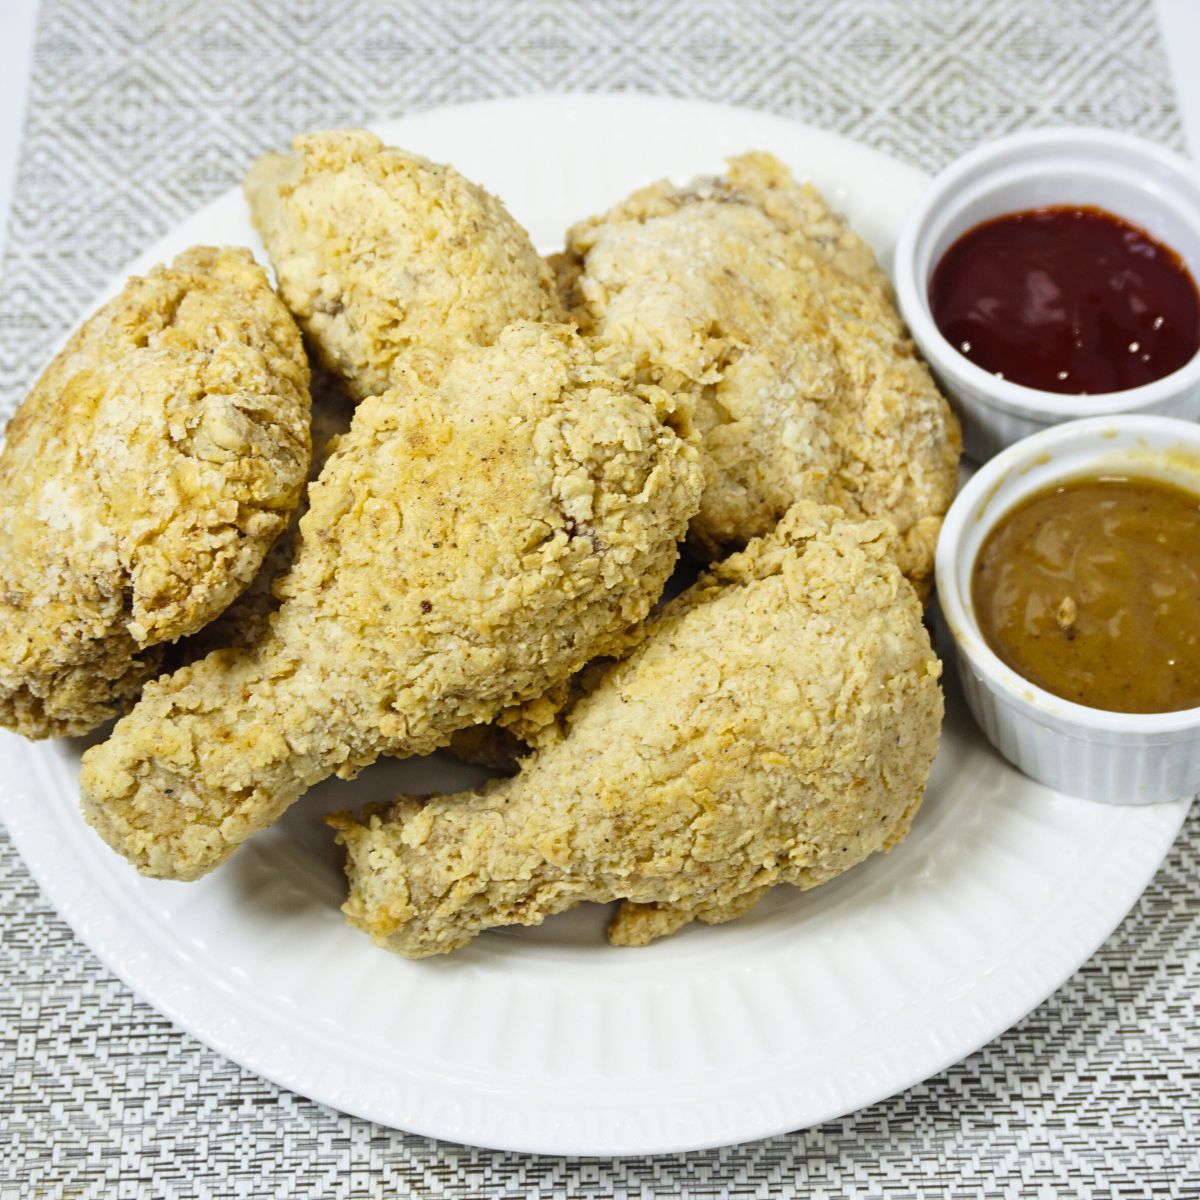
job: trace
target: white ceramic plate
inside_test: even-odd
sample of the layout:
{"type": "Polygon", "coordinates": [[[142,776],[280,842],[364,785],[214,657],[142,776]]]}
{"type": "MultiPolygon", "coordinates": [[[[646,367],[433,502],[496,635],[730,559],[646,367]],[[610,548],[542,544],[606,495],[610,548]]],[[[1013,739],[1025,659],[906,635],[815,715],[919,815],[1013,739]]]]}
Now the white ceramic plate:
{"type": "MultiPolygon", "coordinates": [[[[445,760],[379,764],[353,783],[324,784],[215,873],[193,885],[143,880],[84,827],[76,806],[77,743],[30,745],[9,734],[0,738],[0,811],[41,886],[84,941],[142,997],[200,1039],[250,1070],[328,1105],[403,1129],[490,1147],[582,1155],[663,1152],[752,1139],[833,1119],[926,1079],[999,1035],[1063,983],[1113,930],[1150,879],[1182,823],[1186,803],[1126,809],[1069,799],[1037,786],[1004,764],[975,730],[950,679],[946,728],[923,808],[906,843],[810,894],[779,888],[748,916],[730,926],[693,928],[643,950],[613,949],[603,942],[604,910],[582,909],[534,930],[494,932],[446,959],[411,963],[377,949],[341,922],[344,879],[320,813],[405,791],[444,790],[479,778],[445,760]]],[[[773,116],[689,102],[635,96],[514,99],[442,110],[377,125],[385,139],[455,165],[502,197],[544,250],[560,244],[564,227],[652,179],[718,170],[725,154],[766,147],[823,189],[885,257],[924,177],[877,152],[773,116]]],[[[257,244],[238,192],[229,192],[186,221],[130,267],[140,271],[196,242],[257,244]]]]}

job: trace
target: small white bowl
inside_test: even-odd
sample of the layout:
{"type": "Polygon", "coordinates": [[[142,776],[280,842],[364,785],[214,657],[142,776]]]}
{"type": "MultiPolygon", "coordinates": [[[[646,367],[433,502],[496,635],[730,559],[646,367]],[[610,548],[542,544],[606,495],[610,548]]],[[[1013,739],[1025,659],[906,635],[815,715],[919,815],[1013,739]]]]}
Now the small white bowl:
{"type": "Polygon", "coordinates": [[[1069,420],[1131,411],[1200,418],[1200,353],[1172,374],[1140,387],[1099,395],[1073,396],[1042,391],[998,378],[966,358],[941,334],[932,317],[927,293],[932,272],[945,252],[964,233],[983,221],[1012,212],[1056,205],[1096,206],[1132,221],[1178,252],[1195,279],[1200,281],[1200,173],[1189,161],[1159,146],[1128,135],[1103,130],[1067,128],[1029,131],[1002,138],[966,154],[938,175],[907,220],[896,247],[894,273],[900,308],[917,344],[963,421],[965,454],[982,462],[1004,447],[1047,426],[1069,420]]]}
{"type": "Polygon", "coordinates": [[[971,712],[991,743],[1024,773],[1062,793],[1110,803],[1144,804],[1190,797],[1200,791],[1200,708],[1153,714],[1120,713],[1094,709],[1065,700],[1029,682],[1005,664],[984,642],[971,601],[971,574],[980,547],[998,520],[1032,493],[1068,479],[1104,473],[1120,473],[1168,480],[1200,494],[1200,425],[1156,416],[1121,415],[1058,425],[1015,444],[984,465],[962,489],[946,516],[936,552],[936,587],[944,619],[955,644],[959,676],[971,712]]]}

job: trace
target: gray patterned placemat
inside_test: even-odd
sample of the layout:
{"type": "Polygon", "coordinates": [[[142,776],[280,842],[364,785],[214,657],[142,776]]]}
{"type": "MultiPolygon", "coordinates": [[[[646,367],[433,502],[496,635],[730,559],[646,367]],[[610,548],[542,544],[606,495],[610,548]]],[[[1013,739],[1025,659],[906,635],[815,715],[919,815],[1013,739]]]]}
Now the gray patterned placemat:
{"type": "MultiPolygon", "coordinates": [[[[721,100],[783,113],[853,136],[930,170],[984,137],[1031,124],[1074,122],[1130,129],[1177,147],[1181,132],[1152,13],[1147,0],[928,0],[611,2],[302,0],[204,3],[199,0],[43,0],[25,134],[0,295],[0,415],[10,413],[60,333],[121,264],[200,204],[235,183],[252,155],[304,128],[399,114],[446,103],[537,90],[643,90],[721,100]]],[[[6,839],[0,845],[0,974],[0,1198],[20,1197],[731,1196],[1200,1196],[1200,861],[1200,811],[1195,812],[1155,881],[1114,936],[1066,987],[1013,1030],[953,1069],[895,1099],[815,1130],[706,1154],[614,1161],[566,1160],[471,1150],[391,1131],[331,1111],[253,1077],[179,1032],[112,978],[49,908],[6,839]]]]}

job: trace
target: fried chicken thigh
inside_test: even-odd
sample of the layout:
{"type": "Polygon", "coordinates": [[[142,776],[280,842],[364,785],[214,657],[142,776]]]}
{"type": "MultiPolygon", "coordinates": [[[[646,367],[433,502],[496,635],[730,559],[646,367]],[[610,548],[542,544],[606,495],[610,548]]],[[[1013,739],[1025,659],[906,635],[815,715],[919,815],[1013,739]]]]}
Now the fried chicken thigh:
{"type": "Polygon", "coordinates": [[[260,158],[246,177],[245,190],[253,218],[276,272],[281,294],[327,368],[340,377],[353,398],[385,392],[407,367],[426,377],[468,345],[489,345],[513,320],[562,320],[551,273],[523,231],[498,200],[451,168],[385,145],[364,129],[309,133],[294,140],[292,154],[269,153],[260,158]]]}
{"type": "Polygon", "coordinates": [[[897,545],[901,569],[916,582],[929,577],[939,524],[954,494],[960,442],[958,424],[904,331],[886,279],[868,248],[810,187],[799,187],[780,163],[765,153],[730,159],[727,175],[677,187],[664,181],[637,192],[604,215],[573,226],[560,265],[560,285],[582,332],[601,338],[613,357],[632,364],[639,378],[694,395],[705,451],[706,489],[689,537],[700,555],[712,557],[770,530],[791,504],[801,498],[836,504],[851,516],[888,517],[902,534],[897,545]]]}
{"type": "Polygon", "coordinates": [[[245,838],[274,820],[308,787],[332,773],[348,777],[381,754],[420,754],[444,744],[457,729],[492,718],[502,707],[538,695],[614,644],[630,625],[644,619],[670,572],[702,486],[698,452],[672,426],[671,400],[660,388],[634,387],[606,372],[571,327],[519,323],[506,330],[493,348],[465,348],[434,387],[408,374],[394,391],[363,401],[310,494],[292,569],[275,589],[283,601],[265,638],[248,648],[219,652],[151,685],[108,742],[84,755],[81,784],[84,814],[110,844],[148,874],[189,880],[216,866],[245,838]]]}
{"type": "Polygon", "coordinates": [[[197,247],[138,279],[91,317],[52,361],[10,423],[0,462],[0,723],[29,737],[84,734],[123,710],[158,665],[161,644],[191,633],[221,612],[250,581],[298,501],[309,463],[309,372],[298,329],[247,250],[197,247]]]}
{"type": "Polygon", "coordinates": [[[777,882],[809,889],[903,839],[920,802],[936,748],[942,713],[939,663],[931,648],[917,595],[894,564],[893,527],[881,521],[849,521],[836,509],[802,502],[768,535],[716,566],[646,623],[639,648],[613,666],[568,710],[565,735],[525,761],[521,774],[472,792],[423,800],[410,797],[330,819],[348,853],[348,919],[390,950],[417,957],[454,950],[490,926],[533,924],[584,901],[625,900],[609,930],[612,942],[638,946],[696,919],[716,924],[743,914],[777,882]]]}

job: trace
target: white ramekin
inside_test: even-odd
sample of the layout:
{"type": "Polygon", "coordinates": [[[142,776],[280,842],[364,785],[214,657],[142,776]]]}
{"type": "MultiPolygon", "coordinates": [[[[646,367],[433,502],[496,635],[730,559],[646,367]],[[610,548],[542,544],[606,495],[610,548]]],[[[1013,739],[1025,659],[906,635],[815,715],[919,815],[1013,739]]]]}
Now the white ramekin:
{"type": "Polygon", "coordinates": [[[896,248],[894,273],[900,308],[916,342],[963,421],[965,454],[982,462],[1002,448],[1049,425],[1079,418],[1133,412],[1200,418],[1200,353],[1174,373],[1137,388],[1095,396],[1069,396],[1046,392],[1001,379],[968,360],[938,330],[930,310],[927,285],[941,256],[961,234],[983,221],[1010,212],[1055,205],[1097,205],[1138,224],[1180,254],[1195,279],[1200,280],[1200,171],[1183,157],[1135,137],[1097,129],[1045,129],[1016,134],[988,143],[960,158],[937,176],[906,222],[896,248]]]}
{"type": "Polygon", "coordinates": [[[1100,473],[1134,474],[1169,480],[1200,493],[1200,425],[1157,416],[1120,415],[1056,425],[1013,445],[983,466],[963,488],[946,516],[936,552],[936,588],[945,623],[955,645],[959,676],[970,711],[992,744],[1025,774],[1063,793],[1111,803],[1144,804],[1192,796],[1200,790],[1200,708],[1157,714],[1128,714],[1093,709],[1062,699],[1032,684],[1010,668],[985,644],[971,602],[971,573],[981,545],[998,520],[1031,493],[1066,479],[1100,473]]]}

